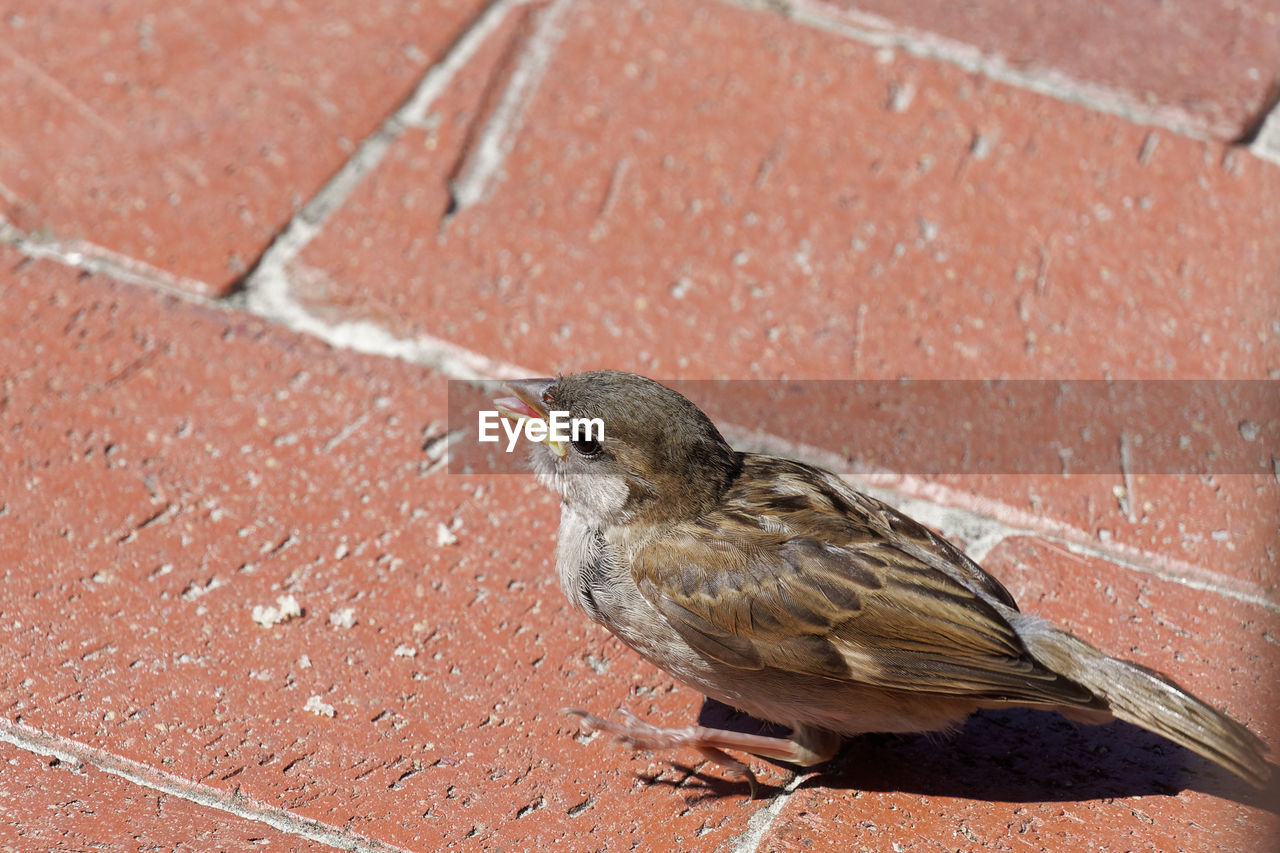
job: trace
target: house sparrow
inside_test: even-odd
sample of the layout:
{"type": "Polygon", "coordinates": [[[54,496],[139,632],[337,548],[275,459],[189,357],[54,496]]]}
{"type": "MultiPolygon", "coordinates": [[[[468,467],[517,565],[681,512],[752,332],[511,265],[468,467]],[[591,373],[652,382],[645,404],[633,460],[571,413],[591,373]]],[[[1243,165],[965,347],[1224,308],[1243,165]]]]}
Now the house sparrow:
{"type": "Polygon", "coordinates": [[[509,384],[516,396],[495,401],[504,418],[547,419],[551,410],[603,421],[605,436],[536,443],[531,461],[536,474],[562,501],[556,571],[570,603],[675,679],[729,706],[792,729],[789,737],[769,737],[702,727],[662,729],[630,716],[619,722],[572,709],[589,729],[606,731],[639,748],[690,747],[756,786],[747,765],[723,752],[732,749],[808,767],[833,757],[843,736],[869,732],[926,732],[953,728],[978,709],[1016,706],[1055,710],[1073,719],[1102,724],[1116,717],[1162,735],[1260,786],[1270,775],[1263,743],[1249,730],[1150,668],[1109,656],[1045,620],[1020,612],[1011,594],[958,548],[889,506],[853,489],[835,474],[794,460],[734,451],[705,414],[684,396],[650,379],[624,372],[600,371],[509,384]]]}

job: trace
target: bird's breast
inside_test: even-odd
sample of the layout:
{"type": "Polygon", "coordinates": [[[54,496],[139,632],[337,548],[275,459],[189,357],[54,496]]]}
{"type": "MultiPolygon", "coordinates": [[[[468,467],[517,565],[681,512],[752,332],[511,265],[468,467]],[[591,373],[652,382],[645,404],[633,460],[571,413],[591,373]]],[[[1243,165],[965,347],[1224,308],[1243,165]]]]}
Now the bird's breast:
{"type": "Polygon", "coordinates": [[[562,510],[557,549],[557,571],[562,589],[572,606],[605,627],[625,644],[656,665],[688,684],[705,690],[713,671],[708,662],[688,645],[640,591],[633,578],[624,556],[608,543],[598,527],[566,505],[562,510]]]}

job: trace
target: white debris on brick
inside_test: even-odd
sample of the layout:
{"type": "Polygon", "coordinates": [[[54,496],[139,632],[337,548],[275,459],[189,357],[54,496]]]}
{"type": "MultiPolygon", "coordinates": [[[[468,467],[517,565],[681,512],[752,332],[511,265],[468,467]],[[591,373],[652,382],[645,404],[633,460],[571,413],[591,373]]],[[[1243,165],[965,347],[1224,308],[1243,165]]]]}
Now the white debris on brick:
{"type": "Polygon", "coordinates": [[[336,609],[330,613],[328,618],[329,624],[335,627],[346,628],[351,628],[356,624],[355,615],[355,608],[351,607],[336,609]]]}
{"type": "Polygon", "coordinates": [[[436,530],[436,545],[442,547],[452,546],[458,544],[458,537],[443,523],[438,523],[436,530]]]}
{"type": "Polygon", "coordinates": [[[272,627],[277,624],[302,616],[302,610],[296,598],[292,594],[279,596],[275,605],[257,605],[253,608],[252,615],[253,620],[263,627],[272,627]]]}

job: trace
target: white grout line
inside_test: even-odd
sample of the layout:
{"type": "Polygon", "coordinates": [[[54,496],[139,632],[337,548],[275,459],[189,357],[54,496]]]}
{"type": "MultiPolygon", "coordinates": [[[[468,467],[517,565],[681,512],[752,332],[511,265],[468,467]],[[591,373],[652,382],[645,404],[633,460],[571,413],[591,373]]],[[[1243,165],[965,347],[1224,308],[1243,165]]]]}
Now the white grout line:
{"type": "Polygon", "coordinates": [[[814,774],[808,773],[798,774],[785,785],[781,791],[770,800],[768,804],[758,809],[748,820],[746,829],[736,840],[731,850],[735,853],[754,853],[763,842],[766,834],[798,788],[814,774]]]}
{"type": "Polygon", "coordinates": [[[269,826],[281,832],[354,853],[409,853],[405,849],[376,840],[353,834],[322,822],[300,817],[289,811],[273,807],[252,799],[239,792],[230,793],[191,781],[148,765],[20,723],[0,718],[0,740],[39,755],[54,757],[72,766],[88,764],[106,773],[159,792],[269,826]]]}
{"type": "MultiPolygon", "coordinates": [[[[1078,79],[1050,68],[1028,70],[1011,65],[1001,55],[985,53],[975,46],[930,32],[902,25],[888,18],[818,0],[722,0],[735,5],[780,14],[797,23],[836,34],[871,46],[897,49],[922,58],[950,63],[994,80],[1097,111],[1115,115],[1138,124],[1158,126],[1195,139],[1231,138],[1240,128],[1220,122],[1215,124],[1175,105],[1150,105],[1129,91],[1078,79]]],[[[1249,150],[1261,157],[1271,159],[1279,153],[1266,147],[1254,147],[1249,150]]]]}
{"type": "Polygon", "coordinates": [[[379,166],[390,148],[408,126],[419,125],[432,104],[473,57],[484,42],[501,24],[511,10],[532,0],[494,0],[463,33],[441,61],[426,72],[413,93],[377,130],[363,141],[355,153],[338,172],[303,208],[290,222],[284,231],[267,249],[246,282],[246,294],[242,297],[251,311],[273,318],[281,293],[275,289],[262,298],[254,295],[265,279],[282,279],[272,284],[277,287],[284,286],[283,296],[287,298],[286,268],[316,236],[329,218],[344,202],[365,177],[379,166]]]}
{"type": "Polygon", "coordinates": [[[425,335],[409,338],[398,337],[381,326],[368,321],[349,321],[329,322],[311,313],[290,297],[288,273],[260,265],[253,287],[244,294],[246,309],[251,313],[301,333],[316,337],[337,348],[395,359],[426,366],[453,379],[495,379],[518,378],[534,375],[534,371],[489,357],[436,337],[425,335]]]}
{"type": "Polygon", "coordinates": [[[555,0],[538,15],[537,27],[525,42],[515,69],[498,105],[493,111],[482,133],[450,186],[452,201],[449,215],[453,215],[487,198],[500,175],[502,166],[514,146],[526,112],[537,89],[565,32],[564,20],[575,0],[555,0]]]}
{"type": "Polygon", "coordinates": [[[177,275],[101,246],[81,240],[61,240],[53,237],[37,236],[21,231],[0,215],[0,243],[11,245],[29,258],[54,261],[89,273],[106,275],[119,280],[152,288],[183,299],[204,301],[214,292],[214,288],[206,282],[177,275]]]}
{"type": "Polygon", "coordinates": [[[453,378],[514,377],[531,375],[525,369],[489,358],[426,334],[413,339],[400,338],[374,323],[363,321],[328,322],[305,309],[292,295],[290,275],[306,273],[296,262],[300,254],[365,177],[376,169],[405,128],[422,123],[430,107],[514,9],[532,0],[495,0],[483,11],[439,63],[428,70],[409,99],[363,142],[355,154],[301,211],[266,251],[246,281],[244,291],[234,297],[246,311],[299,332],[318,337],[333,346],[429,366],[453,378]]]}
{"type": "Polygon", "coordinates": [[[499,27],[514,8],[535,2],[535,0],[493,0],[457,42],[454,47],[441,62],[429,69],[414,93],[397,114],[407,126],[422,126],[426,121],[431,105],[448,86],[456,75],[473,57],[479,48],[499,27]]]}
{"type": "Polygon", "coordinates": [[[493,32],[497,30],[511,10],[532,0],[495,0],[462,35],[441,62],[429,69],[411,97],[373,134],[364,141],[354,155],[287,226],[284,232],[272,243],[246,281],[244,292],[236,297],[249,312],[302,333],[316,336],[333,346],[423,364],[454,378],[510,377],[531,375],[520,367],[500,362],[434,337],[424,335],[414,339],[399,338],[378,325],[365,321],[328,322],[310,312],[291,296],[290,273],[302,273],[295,261],[328,219],[370,172],[374,171],[406,127],[422,123],[430,107],[493,32]]]}

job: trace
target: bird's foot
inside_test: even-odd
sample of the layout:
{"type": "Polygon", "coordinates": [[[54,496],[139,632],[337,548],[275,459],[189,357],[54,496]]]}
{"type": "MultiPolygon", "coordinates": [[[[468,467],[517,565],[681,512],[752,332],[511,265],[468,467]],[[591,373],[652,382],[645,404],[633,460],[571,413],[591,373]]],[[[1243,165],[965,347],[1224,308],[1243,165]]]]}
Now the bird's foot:
{"type": "Polygon", "coordinates": [[[749,766],[727,754],[724,749],[732,749],[800,765],[810,765],[830,757],[835,752],[835,746],[820,756],[809,746],[790,739],[764,736],[699,726],[664,728],[652,725],[624,710],[618,710],[623,721],[607,720],[580,709],[565,709],[566,713],[579,717],[586,729],[604,732],[635,748],[655,750],[684,747],[696,749],[705,759],[723,768],[732,776],[747,781],[754,799],[758,791],[758,784],[749,766]]]}

